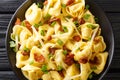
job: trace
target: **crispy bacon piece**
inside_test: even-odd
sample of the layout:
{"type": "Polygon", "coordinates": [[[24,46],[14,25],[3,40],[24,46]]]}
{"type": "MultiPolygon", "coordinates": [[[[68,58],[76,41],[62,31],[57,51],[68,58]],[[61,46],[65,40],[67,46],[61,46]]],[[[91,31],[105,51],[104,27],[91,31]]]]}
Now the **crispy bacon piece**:
{"type": "Polygon", "coordinates": [[[36,61],[40,63],[42,63],[46,60],[45,59],[43,55],[38,55],[36,52],[34,55],[35,62],[36,61]]]}
{"type": "Polygon", "coordinates": [[[97,36],[94,40],[95,44],[99,43],[100,41],[100,40],[97,36]]]}
{"type": "Polygon", "coordinates": [[[63,71],[62,70],[57,72],[59,73],[61,77],[64,77],[63,71]]]}
{"type": "Polygon", "coordinates": [[[67,50],[68,54],[69,53],[72,51],[70,50],[64,45],[63,48],[63,50],[67,50]]]}
{"type": "Polygon", "coordinates": [[[68,0],[67,5],[66,3],[67,6],[72,4],[72,2],[73,4],[75,0],[68,0]]]}
{"type": "Polygon", "coordinates": [[[23,21],[25,22],[25,26],[32,32],[32,30],[31,26],[32,26],[27,20],[23,21]]]}
{"type": "Polygon", "coordinates": [[[89,63],[97,65],[101,63],[100,62],[99,59],[95,56],[93,60],[89,60],[89,63]]]}
{"type": "Polygon", "coordinates": [[[15,25],[20,25],[21,23],[21,21],[18,17],[15,23],[15,25]]]}
{"type": "Polygon", "coordinates": [[[52,38],[52,36],[48,36],[47,40],[50,41],[52,38]]]}
{"type": "Polygon", "coordinates": [[[73,37],[73,40],[77,41],[78,43],[81,39],[79,35],[77,35],[73,37]]]}
{"type": "Polygon", "coordinates": [[[46,5],[48,4],[48,0],[45,0],[43,4],[46,5]]]}
{"type": "Polygon", "coordinates": [[[67,55],[64,61],[66,64],[70,66],[71,65],[74,63],[74,54],[71,54],[71,53],[67,55]]]}
{"type": "Polygon", "coordinates": [[[29,56],[30,54],[30,52],[23,51],[20,53],[24,56],[29,56]]]}
{"type": "Polygon", "coordinates": [[[78,20],[79,22],[79,24],[84,24],[85,22],[86,21],[82,18],[78,20]]]}
{"type": "Polygon", "coordinates": [[[83,57],[79,59],[79,63],[83,63],[84,64],[88,62],[88,57],[83,57]]]}
{"type": "Polygon", "coordinates": [[[62,33],[63,31],[63,29],[61,25],[59,28],[59,29],[62,33]]]}
{"type": "Polygon", "coordinates": [[[72,20],[73,22],[78,20],[77,16],[76,18],[75,16],[72,20]]]}
{"type": "Polygon", "coordinates": [[[18,45],[18,50],[20,48],[21,44],[19,42],[18,45]]]}
{"type": "Polygon", "coordinates": [[[54,47],[52,47],[54,48],[50,47],[49,48],[49,53],[54,54],[56,53],[54,52],[58,49],[54,47]]]}
{"type": "Polygon", "coordinates": [[[58,21],[56,22],[61,23],[60,18],[55,17],[51,18],[48,22],[50,24],[55,21],[58,21]]]}

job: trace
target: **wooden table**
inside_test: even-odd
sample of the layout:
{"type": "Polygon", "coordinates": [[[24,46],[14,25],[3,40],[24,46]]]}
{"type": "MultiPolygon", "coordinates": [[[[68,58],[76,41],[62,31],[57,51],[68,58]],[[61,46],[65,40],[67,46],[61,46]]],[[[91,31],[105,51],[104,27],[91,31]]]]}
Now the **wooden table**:
{"type": "MultiPolygon", "coordinates": [[[[10,68],[9,63],[7,57],[5,46],[5,38],[6,34],[7,26],[12,16],[15,11],[25,0],[0,0],[0,80],[18,80],[15,75],[14,73],[10,68]]],[[[114,57],[112,63],[108,72],[104,77],[103,80],[120,80],[120,39],[119,41],[120,37],[120,0],[94,0],[105,12],[110,21],[112,25],[115,37],[115,46],[114,57]]]]}

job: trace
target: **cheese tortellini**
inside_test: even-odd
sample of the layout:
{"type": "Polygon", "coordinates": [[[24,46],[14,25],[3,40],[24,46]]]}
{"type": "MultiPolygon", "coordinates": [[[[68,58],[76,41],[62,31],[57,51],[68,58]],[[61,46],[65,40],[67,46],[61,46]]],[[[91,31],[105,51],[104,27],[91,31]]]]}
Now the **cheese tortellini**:
{"type": "Polygon", "coordinates": [[[106,44],[102,35],[101,34],[101,30],[100,25],[96,22],[94,18],[95,16],[91,13],[89,9],[86,9],[85,0],[45,0],[44,4],[38,3],[34,3],[26,10],[25,15],[25,19],[18,24],[17,20],[16,23],[13,27],[13,32],[11,33],[11,37],[12,41],[10,42],[10,46],[16,53],[16,67],[21,69],[22,72],[25,77],[29,80],[88,80],[93,73],[96,74],[100,74],[103,70],[107,61],[108,53],[106,50],[106,44]],[[41,8],[40,5],[44,5],[41,8]]]}

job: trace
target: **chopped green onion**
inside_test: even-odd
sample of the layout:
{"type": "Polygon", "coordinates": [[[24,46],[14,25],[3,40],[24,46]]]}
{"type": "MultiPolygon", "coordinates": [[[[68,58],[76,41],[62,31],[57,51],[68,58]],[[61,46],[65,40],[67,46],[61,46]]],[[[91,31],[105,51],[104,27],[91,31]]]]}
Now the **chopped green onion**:
{"type": "Polygon", "coordinates": [[[90,69],[95,70],[98,68],[95,66],[94,66],[90,69]]]}
{"type": "Polygon", "coordinates": [[[34,60],[31,60],[29,63],[31,66],[34,62],[34,60]]]}
{"type": "Polygon", "coordinates": [[[60,34],[63,34],[65,32],[60,31],[60,34]]]}
{"type": "Polygon", "coordinates": [[[63,53],[65,55],[68,53],[67,50],[64,50],[63,53]]]}
{"type": "Polygon", "coordinates": [[[89,14],[85,14],[83,17],[83,19],[87,20],[88,19],[89,19],[91,15],[89,14]]]}
{"type": "Polygon", "coordinates": [[[44,18],[45,20],[49,20],[51,17],[51,15],[47,13],[45,17],[44,18]]]}
{"type": "Polygon", "coordinates": [[[26,22],[22,21],[21,26],[24,26],[25,28],[25,23],[26,22]]]}
{"type": "Polygon", "coordinates": [[[67,16],[66,17],[70,19],[71,18],[73,18],[69,15],[67,16]]]}
{"type": "Polygon", "coordinates": [[[48,65],[42,65],[41,70],[43,71],[41,72],[48,73],[47,66],[48,65]]]}
{"type": "Polygon", "coordinates": [[[51,23],[52,28],[56,23],[56,21],[55,21],[51,23]]]}
{"type": "Polygon", "coordinates": [[[45,31],[43,30],[41,30],[40,33],[42,36],[45,36],[45,31]]]}
{"type": "Polygon", "coordinates": [[[37,3],[37,5],[40,9],[41,8],[43,7],[43,3],[37,3]]]}
{"type": "Polygon", "coordinates": [[[44,25],[43,24],[42,22],[37,23],[39,24],[34,24],[34,27],[37,28],[40,26],[44,25]]]}
{"type": "Polygon", "coordinates": [[[48,58],[50,59],[53,55],[51,52],[49,55],[48,53],[48,58]]]}
{"type": "Polygon", "coordinates": [[[87,27],[90,28],[95,29],[97,26],[90,24],[88,24],[87,27]]]}
{"type": "Polygon", "coordinates": [[[60,71],[64,68],[62,66],[58,65],[57,68],[58,71],[60,71]]]}
{"type": "Polygon", "coordinates": [[[13,41],[8,42],[10,43],[10,47],[13,47],[11,48],[16,47],[16,43],[13,41]]]}
{"type": "Polygon", "coordinates": [[[77,28],[79,26],[79,22],[77,20],[73,22],[76,26],[77,28]]]}
{"type": "Polygon", "coordinates": [[[59,45],[63,45],[63,41],[59,39],[58,38],[57,42],[59,45]]]}
{"type": "Polygon", "coordinates": [[[29,48],[26,48],[25,46],[24,51],[26,52],[30,52],[29,48]]]}
{"type": "Polygon", "coordinates": [[[85,8],[87,10],[91,7],[88,5],[86,5],[85,8]]]}
{"type": "Polygon", "coordinates": [[[34,24],[34,27],[37,28],[39,27],[39,24],[34,24]]]}
{"type": "Polygon", "coordinates": [[[68,32],[68,30],[66,26],[64,26],[62,27],[64,32],[68,32]]]}
{"type": "Polygon", "coordinates": [[[96,23],[98,23],[99,19],[96,17],[94,18],[96,23]]]}
{"type": "Polygon", "coordinates": [[[44,24],[41,22],[39,22],[39,26],[42,26],[44,24]]]}
{"type": "Polygon", "coordinates": [[[61,4],[61,5],[64,9],[66,6],[66,4],[61,4]]]}
{"type": "Polygon", "coordinates": [[[39,48],[42,47],[41,43],[39,43],[38,46],[39,48]]]}

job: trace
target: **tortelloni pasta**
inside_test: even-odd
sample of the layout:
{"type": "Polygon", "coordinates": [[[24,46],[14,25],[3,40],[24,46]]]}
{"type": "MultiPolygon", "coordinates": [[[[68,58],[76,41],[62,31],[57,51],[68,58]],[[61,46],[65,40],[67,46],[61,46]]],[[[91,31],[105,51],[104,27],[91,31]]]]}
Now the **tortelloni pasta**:
{"type": "Polygon", "coordinates": [[[17,19],[14,26],[13,27],[13,32],[11,33],[11,37],[12,41],[10,41],[10,46],[16,53],[16,67],[21,69],[21,70],[25,77],[29,80],[86,80],[91,79],[93,75],[91,74],[100,74],[103,70],[107,60],[108,54],[106,50],[106,45],[103,37],[101,34],[101,30],[100,25],[94,20],[96,20],[94,16],[90,11],[88,5],[85,5],[85,0],[45,0],[44,4],[38,3],[33,3],[27,10],[25,14],[25,20],[21,21],[18,17],[17,19]],[[43,7],[39,6],[43,5],[43,7]]]}

